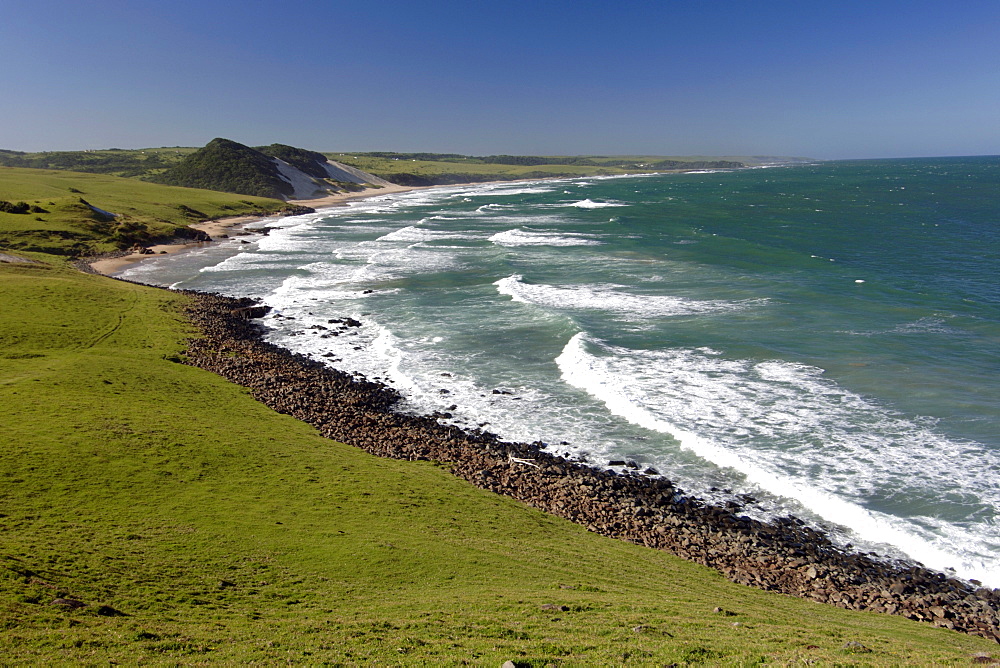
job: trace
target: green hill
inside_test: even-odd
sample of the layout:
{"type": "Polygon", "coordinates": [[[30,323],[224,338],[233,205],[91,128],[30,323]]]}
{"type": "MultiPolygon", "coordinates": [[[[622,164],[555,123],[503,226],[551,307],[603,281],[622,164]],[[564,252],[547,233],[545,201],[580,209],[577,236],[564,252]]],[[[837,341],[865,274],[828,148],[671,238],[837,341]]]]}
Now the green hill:
{"type": "Polygon", "coordinates": [[[190,236],[193,232],[187,225],[208,219],[241,215],[274,213],[286,209],[288,205],[279,200],[173,187],[105,175],[74,172],[0,167],[0,200],[15,206],[22,202],[29,208],[25,213],[5,212],[0,204],[0,246],[15,250],[46,252],[64,255],[83,255],[112,251],[157,240],[190,236]]]}
{"type": "Polygon", "coordinates": [[[274,144],[254,149],[229,140],[217,138],[160,175],[150,178],[161,183],[282,199],[310,199],[340,192],[361,190],[365,187],[378,187],[386,183],[368,174],[347,174],[341,166],[329,165],[325,154],[281,144],[274,144]]]}
{"type": "Polygon", "coordinates": [[[274,162],[262,153],[231,140],[216,137],[204,147],[187,156],[184,160],[154,178],[155,182],[165,184],[277,199],[290,198],[295,190],[289,183],[281,178],[274,162]]]}

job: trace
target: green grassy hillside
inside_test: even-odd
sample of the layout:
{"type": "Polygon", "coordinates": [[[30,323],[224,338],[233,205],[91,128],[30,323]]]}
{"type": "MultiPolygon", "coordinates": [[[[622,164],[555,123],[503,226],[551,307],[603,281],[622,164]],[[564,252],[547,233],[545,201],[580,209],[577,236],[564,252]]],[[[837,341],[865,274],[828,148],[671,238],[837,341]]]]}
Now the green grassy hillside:
{"type": "Polygon", "coordinates": [[[499,665],[509,659],[524,665],[783,665],[816,662],[841,665],[969,664],[974,653],[996,651],[995,643],[891,616],[856,613],[731,584],[714,572],[655,551],[601,537],[582,528],[469,486],[433,463],[382,460],[318,436],[312,428],[257,404],[245,390],[181,362],[188,327],[180,312],[186,297],[47,264],[0,265],[0,488],[0,645],[4,663],[105,664],[301,663],[306,664],[499,665]],[[76,609],[55,599],[85,602],[76,609]]]}
{"type": "Polygon", "coordinates": [[[24,203],[33,209],[27,213],[0,212],[0,246],[12,249],[71,255],[83,255],[110,251],[187,232],[187,225],[207,219],[238,215],[272,213],[287,207],[283,201],[161,185],[106,175],[63,171],[0,167],[0,202],[24,203]],[[94,208],[118,215],[114,217],[97,212],[94,208]]]}
{"type": "Polygon", "coordinates": [[[196,150],[192,148],[178,147],[169,148],[125,149],[113,149],[78,151],[57,151],[32,153],[0,149],[0,166],[63,170],[111,175],[123,177],[148,177],[162,172],[196,150]]]}

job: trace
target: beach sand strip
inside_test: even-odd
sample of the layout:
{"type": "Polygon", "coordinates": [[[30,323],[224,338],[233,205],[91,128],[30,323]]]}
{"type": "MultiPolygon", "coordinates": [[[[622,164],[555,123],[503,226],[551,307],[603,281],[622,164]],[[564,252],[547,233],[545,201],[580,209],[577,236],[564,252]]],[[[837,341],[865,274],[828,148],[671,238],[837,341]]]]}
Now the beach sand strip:
{"type": "MultiPolygon", "coordinates": [[[[202,247],[236,231],[250,223],[255,223],[283,216],[248,216],[244,215],[211,220],[189,225],[192,229],[202,232],[213,241],[179,241],[150,245],[144,250],[137,250],[127,254],[102,258],[89,263],[90,268],[97,273],[112,276],[141,261],[161,255],[177,253],[202,247]]],[[[346,206],[348,202],[363,199],[404,192],[418,188],[392,185],[375,188],[367,188],[361,191],[340,193],[316,199],[304,200],[288,200],[290,204],[316,209],[340,206],[346,206]]]]}

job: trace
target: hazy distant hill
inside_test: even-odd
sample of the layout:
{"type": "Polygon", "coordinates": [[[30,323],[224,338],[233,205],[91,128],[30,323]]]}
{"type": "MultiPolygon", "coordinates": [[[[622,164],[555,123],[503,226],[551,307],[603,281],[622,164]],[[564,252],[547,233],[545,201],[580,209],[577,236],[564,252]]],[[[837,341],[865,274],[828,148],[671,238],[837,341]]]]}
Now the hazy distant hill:
{"type": "Polygon", "coordinates": [[[255,149],[227,139],[217,138],[152,180],[159,183],[280,199],[309,199],[347,190],[360,190],[364,184],[383,186],[389,183],[365,172],[329,161],[323,154],[282,144],[275,144],[255,149]]]}
{"type": "Polygon", "coordinates": [[[135,178],[147,178],[162,172],[180,161],[195,149],[179,147],[131,150],[114,148],[97,150],[71,151],[50,151],[31,153],[0,149],[0,166],[40,169],[63,170],[135,178]]]}
{"type": "Polygon", "coordinates": [[[366,153],[326,153],[330,158],[380,176],[393,183],[410,186],[423,186],[492,181],[562,177],[581,177],[708,169],[738,169],[762,163],[758,160],[749,160],[738,157],[717,158],[698,156],[679,157],[657,156],[525,156],[505,155],[471,156],[456,154],[370,152],[366,153]]]}

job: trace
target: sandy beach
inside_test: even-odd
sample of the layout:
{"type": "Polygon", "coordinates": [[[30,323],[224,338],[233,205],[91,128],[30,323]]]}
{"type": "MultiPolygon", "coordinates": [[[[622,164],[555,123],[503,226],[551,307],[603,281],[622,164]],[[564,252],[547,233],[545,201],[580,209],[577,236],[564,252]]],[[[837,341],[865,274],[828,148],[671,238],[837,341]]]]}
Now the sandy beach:
{"type": "MultiPolygon", "coordinates": [[[[192,241],[177,243],[158,244],[147,247],[151,253],[137,251],[118,257],[101,259],[90,263],[90,267],[100,274],[113,275],[142,260],[165,254],[170,254],[201,247],[213,242],[217,239],[249,223],[267,220],[270,216],[236,216],[202,222],[189,226],[193,229],[203,232],[214,241],[192,241]]],[[[362,191],[336,194],[317,199],[303,200],[289,200],[290,204],[311,207],[317,209],[345,205],[350,201],[414,190],[419,188],[393,185],[376,188],[368,188],[362,191]]]]}
{"type": "Polygon", "coordinates": [[[405,186],[397,185],[390,185],[377,188],[368,188],[362,191],[345,193],[340,193],[316,199],[302,200],[289,200],[289,203],[315,208],[319,208],[342,205],[346,202],[361,199],[421,189],[426,187],[405,186]]]}
{"type": "MultiPolygon", "coordinates": [[[[273,216],[239,216],[212,220],[190,225],[194,229],[205,232],[213,241],[192,241],[180,243],[159,244],[148,247],[153,253],[134,252],[123,256],[101,259],[90,263],[90,268],[99,274],[113,275],[133,264],[158,255],[175,253],[204,246],[246,224],[265,220],[273,216]]],[[[340,206],[344,206],[351,201],[386,195],[431,188],[454,187],[466,185],[482,185],[488,183],[511,183],[540,181],[553,179],[558,180],[566,177],[542,177],[497,181],[419,186],[388,185],[356,192],[339,193],[316,199],[288,200],[289,204],[307,206],[316,209],[340,206]]]]}

